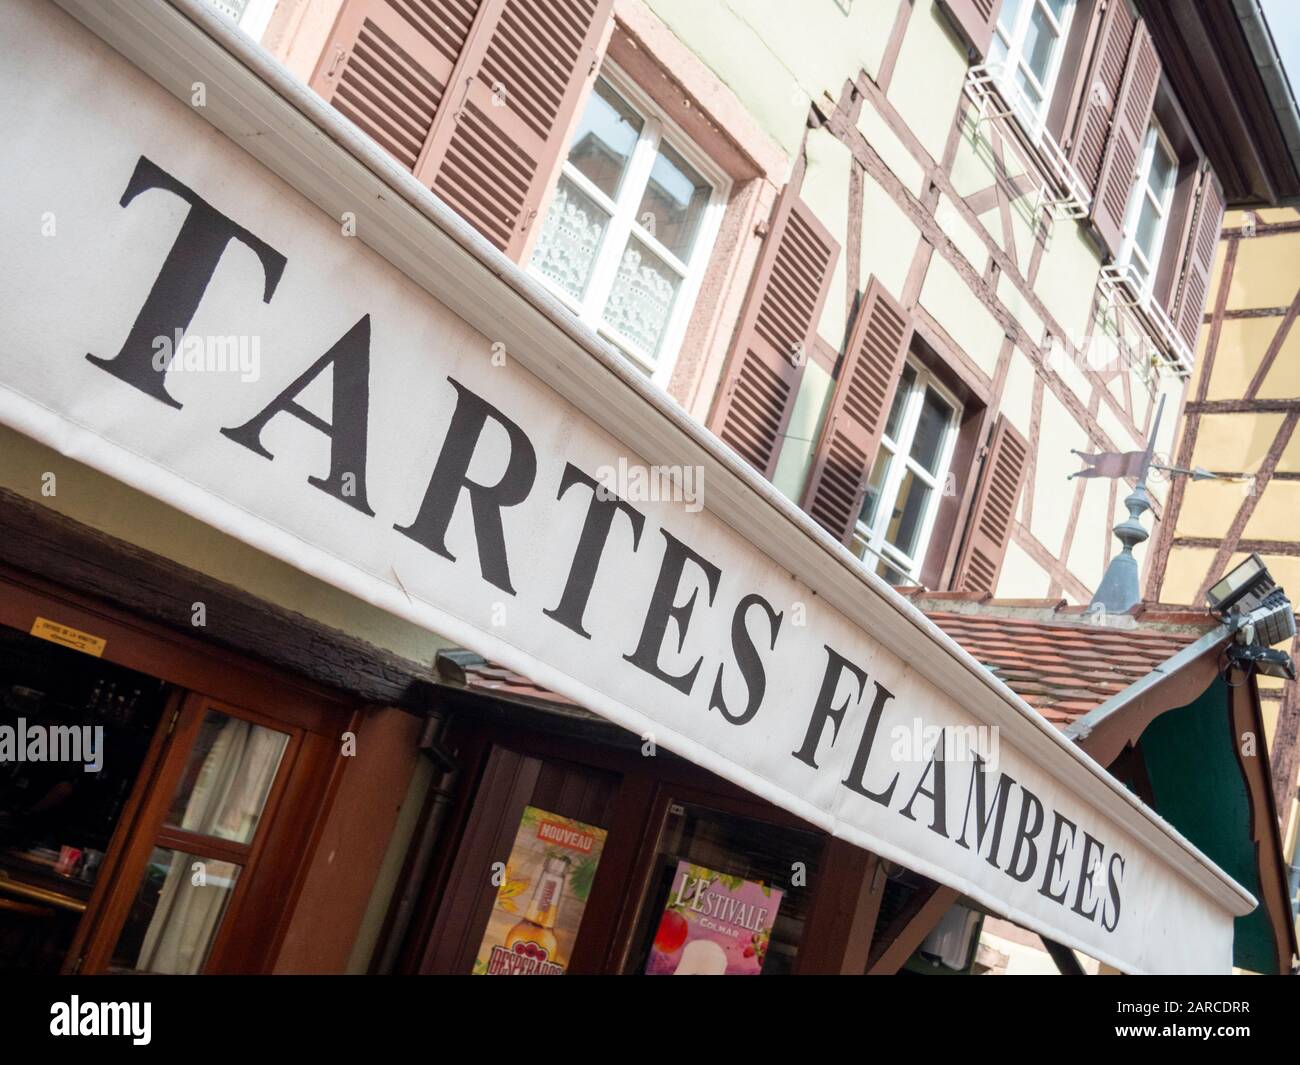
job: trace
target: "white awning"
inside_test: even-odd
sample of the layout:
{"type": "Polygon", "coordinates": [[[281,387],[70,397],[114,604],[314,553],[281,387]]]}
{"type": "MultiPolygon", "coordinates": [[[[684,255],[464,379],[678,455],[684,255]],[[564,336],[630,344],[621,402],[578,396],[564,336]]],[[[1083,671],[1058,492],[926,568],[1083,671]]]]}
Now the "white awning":
{"type": "Polygon", "coordinates": [[[506,665],[832,833],[948,885],[1024,926],[1130,972],[1228,971],[1235,918],[1255,900],[616,355],[369,141],[199,3],[60,0],[79,22],[43,0],[13,0],[0,13],[9,59],[0,69],[7,246],[0,267],[0,421],[362,599],[506,665]],[[630,485],[670,487],[673,469],[687,499],[640,498],[630,485]],[[626,494],[625,506],[595,490],[598,481],[626,494]]]}

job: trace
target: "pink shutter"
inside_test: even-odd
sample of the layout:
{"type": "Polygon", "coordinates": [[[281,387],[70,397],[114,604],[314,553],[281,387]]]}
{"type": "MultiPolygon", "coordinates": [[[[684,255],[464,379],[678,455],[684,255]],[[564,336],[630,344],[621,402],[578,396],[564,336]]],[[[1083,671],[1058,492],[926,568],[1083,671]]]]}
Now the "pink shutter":
{"type": "Polygon", "coordinates": [[[454,67],[463,50],[481,3],[477,0],[347,0],[341,9],[310,86],[411,171],[425,152],[454,67]]]}
{"type": "Polygon", "coordinates": [[[598,48],[614,0],[485,0],[453,79],[453,84],[423,160],[416,166],[416,174],[495,246],[513,258],[519,259],[561,155],[567,150],[570,123],[586,82],[596,73],[598,48]]]}
{"type": "Polygon", "coordinates": [[[1139,152],[1150,120],[1162,66],[1145,23],[1139,22],[1135,31],[1100,174],[1092,210],[1092,219],[1105,245],[1113,257],[1120,249],[1125,211],[1135,175],[1139,152]]]}
{"type": "Polygon", "coordinates": [[[846,545],[851,539],[864,500],[871,471],[901,374],[913,332],[912,321],[874,277],[868,285],[840,371],[802,502],[803,508],[825,529],[846,545]]]}
{"type": "Polygon", "coordinates": [[[983,470],[981,482],[971,513],[967,536],[953,577],[953,587],[957,590],[993,594],[1010,538],[1020,494],[1025,478],[1029,448],[1026,439],[1013,428],[1005,416],[999,415],[995,423],[983,470]]]}
{"type": "Polygon", "coordinates": [[[519,259],[547,187],[567,145],[567,134],[584,86],[595,71],[598,46],[614,0],[346,0],[311,83],[313,88],[408,168],[499,249],[519,259]]]}
{"type": "Polygon", "coordinates": [[[766,477],[772,477],[839,252],[839,245],[794,192],[793,182],[781,196],[753,280],[708,427],[766,477]]]}
{"type": "Polygon", "coordinates": [[[1091,192],[1096,190],[1098,180],[1123,81],[1126,64],[1136,25],[1136,19],[1128,3],[1119,0],[1110,4],[1103,14],[1094,51],[1093,67],[1072,147],[1072,159],[1091,192]]]}
{"type": "Polygon", "coordinates": [[[941,10],[945,11],[950,22],[978,57],[982,59],[987,55],[1003,0],[939,0],[941,10]]]}
{"type": "Polygon", "coordinates": [[[1177,330],[1190,349],[1194,350],[1202,321],[1213,261],[1220,234],[1225,205],[1223,191],[1214,172],[1207,167],[1203,172],[1194,215],[1188,235],[1179,284],[1175,286],[1170,308],[1171,317],[1177,330]]]}

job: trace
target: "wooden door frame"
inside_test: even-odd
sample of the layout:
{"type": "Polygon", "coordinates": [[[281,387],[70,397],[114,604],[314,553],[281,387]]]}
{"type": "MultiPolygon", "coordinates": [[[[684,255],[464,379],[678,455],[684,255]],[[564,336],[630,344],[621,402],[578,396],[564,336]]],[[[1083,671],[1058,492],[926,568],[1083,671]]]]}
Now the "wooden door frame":
{"type": "Polygon", "coordinates": [[[574,973],[617,974],[625,963],[631,935],[641,911],[669,804],[678,800],[817,834],[823,840],[805,939],[794,968],[797,973],[826,971],[844,951],[844,943],[853,927],[854,911],[842,905],[845,894],[857,898],[871,855],[836,840],[814,826],[691,763],[663,751],[652,757],[642,756],[635,745],[582,737],[578,744],[539,715],[547,713],[491,700],[490,718],[468,710],[470,703],[458,697],[447,709],[450,717],[446,739],[459,764],[451,810],[447,813],[398,958],[397,972],[419,972],[493,747],[503,747],[531,757],[561,761],[621,776],[607,827],[608,837],[570,964],[574,973]],[[622,892],[606,890],[612,878],[636,886],[622,892]]]}
{"type": "Polygon", "coordinates": [[[269,971],[287,930],[344,767],[339,745],[342,732],[357,732],[363,712],[359,701],[185,633],[146,620],[22,570],[0,564],[0,623],[27,634],[40,616],[104,639],[102,660],[164,681],[173,687],[112,836],[90,898],[61,967],[63,972],[92,971],[106,962],[138,885],[141,873],[165,813],[191,740],[208,706],[236,711],[236,715],[295,735],[278,772],[263,819],[245,875],[241,875],[225,913],[253,894],[257,904],[248,912],[264,923],[255,937],[236,937],[224,916],[206,971],[269,971]]]}

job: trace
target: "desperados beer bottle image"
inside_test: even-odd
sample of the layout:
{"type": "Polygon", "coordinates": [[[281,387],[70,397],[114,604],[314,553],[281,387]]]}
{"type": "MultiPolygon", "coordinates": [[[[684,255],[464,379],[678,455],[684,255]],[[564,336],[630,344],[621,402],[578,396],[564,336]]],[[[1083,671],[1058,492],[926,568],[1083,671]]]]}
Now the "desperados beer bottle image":
{"type": "Polygon", "coordinates": [[[495,948],[489,968],[490,972],[517,975],[560,975],[564,968],[555,960],[558,945],[554,930],[570,864],[566,856],[553,856],[546,859],[524,917],[508,931],[502,948],[495,948]]]}

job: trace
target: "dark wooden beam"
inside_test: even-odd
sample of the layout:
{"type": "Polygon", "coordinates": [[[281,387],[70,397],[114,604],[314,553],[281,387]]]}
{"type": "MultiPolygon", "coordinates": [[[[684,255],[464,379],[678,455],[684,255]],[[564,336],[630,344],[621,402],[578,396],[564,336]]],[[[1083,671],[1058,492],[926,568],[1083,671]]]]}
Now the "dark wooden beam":
{"type": "Polygon", "coordinates": [[[8,490],[0,489],[0,561],[194,637],[196,633],[225,647],[370,702],[421,708],[425,686],[434,680],[433,664],[415,663],[297,613],[267,603],[244,590],[222,582],[82,524],[8,490]],[[196,630],[191,622],[194,603],[205,604],[206,626],[196,630]]]}
{"type": "Polygon", "coordinates": [[[1087,975],[1073,950],[1053,940],[1044,937],[1040,937],[1043,944],[1058,970],[1063,975],[1087,975]]]}
{"type": "Polygon", "coordinates": [[[956,890],[932,882],[916,891],[890,925],[876,936],[872,944],[867,967],[867,975],[889,975],[896,974],[934,928],[960,895],[956,890]]]}

